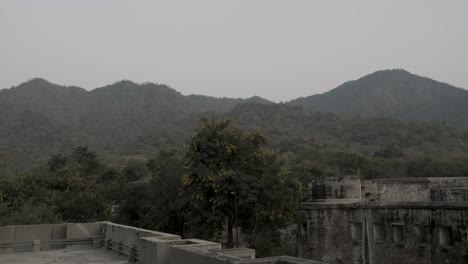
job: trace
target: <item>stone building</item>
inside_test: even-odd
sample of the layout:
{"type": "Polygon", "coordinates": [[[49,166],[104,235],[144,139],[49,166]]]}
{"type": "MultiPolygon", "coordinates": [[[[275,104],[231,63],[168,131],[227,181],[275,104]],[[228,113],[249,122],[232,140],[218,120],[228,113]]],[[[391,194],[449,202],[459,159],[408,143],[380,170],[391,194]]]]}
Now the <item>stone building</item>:
{"type": "Polygon", "coordinates": [[[468,263],[468,177],[444,178],[425,178],[383,179],[362,181],[357,177],[338,177],[318,181],[309,186],[309,200],[301,204],[299,213],[298,256],[333,263],[344,263],[348,264],[367,263],[377,264],[396,263],[406,264],[411,263],[468,263]]]}

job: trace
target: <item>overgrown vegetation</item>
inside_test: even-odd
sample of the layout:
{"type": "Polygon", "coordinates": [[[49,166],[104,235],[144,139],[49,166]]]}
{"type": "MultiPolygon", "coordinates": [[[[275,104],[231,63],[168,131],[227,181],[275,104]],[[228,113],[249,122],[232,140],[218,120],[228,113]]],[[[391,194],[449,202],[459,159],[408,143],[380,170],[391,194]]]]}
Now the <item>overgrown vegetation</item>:
{"type": "Polygon", "coordinates": [[[3,215],[0,224],[19,224],[65,222],[84,222],[110,219],[125,224],[180,234],[185,237],[194,237],[221,241],[228,247],[234,247],[233,227],[238,226],[247,245],[259,250],[258,255],[285,254],[291,246],[283,241],[280,230],[294,221],[301,194],[301,185],[297,179],[287,172],[284,162],[276,152],[267,148],[266,139],[258,132],[248,133],[230,125],[230,121],[202,120],[184,153],[175,151],[161,152],[159,156],[145,163],[133,161],[120,170],[104,165],[92,151],[85,147],[76,147],[70,155],[57,155],[50,158],[47,164],[28,174],[0,181],[0,211],[3,215]],[[238,223],[234,220],[237,201],[238,223]],[[111,209],[119,208],[118,213],[111,215],[111,209]]]}
{"type": "Polygon", "coordinates": [[[28,171],[40,165],[53,155],[68,151],[75,146],[90,146],[110,166],[121,168],[130,160],[146,160],[162,150],[175,149],[180,152],[196,128],[199,118],[213,113],[221,119],[232,119],[240,128],[249,132],[260,130],[269,140],[269,144],[291,163],[317,164],[324,174],[357,173],[357,166],[348,165],[343,169],[333,163],[337,156],[352,156],[369,165],[360,169],[364,177],[407,177],[424,175],[413,169],[419,167],[436,169],[424,169],[428,176],[459,176],[467,173],[465,164],[468,159],[468,131],[464,128],[457,128],[455,124],[468,124],[467,114],[468,92],[457,88],[399,70],[390,70],[375,73],[344,85],[324,95],[294,101],[284,104],[276,104],[257,97],[245,99],[218,98],[202,96],[184,96],[168,86],[150,83],[140,84],[123,81],[88,92],[80,88],[59,86],[40,79],[35,79],[10,89],[0,91],[0,173],[11,176],[28,171]],[[382,118],[376,116],[392,116],[403,119],[382,118]],[[363,115],[349,116],[342,113],[363,115]]]}

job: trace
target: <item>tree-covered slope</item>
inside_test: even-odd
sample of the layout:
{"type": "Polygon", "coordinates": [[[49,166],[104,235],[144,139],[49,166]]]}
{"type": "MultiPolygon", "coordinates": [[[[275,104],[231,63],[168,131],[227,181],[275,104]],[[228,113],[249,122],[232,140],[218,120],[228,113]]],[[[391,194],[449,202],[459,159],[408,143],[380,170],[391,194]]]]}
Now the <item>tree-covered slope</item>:
{"type": "MultiPolygon", "coordinates": [[[[19,172],[35,166],[51,154],[67,150],[73,146],[82,145],[92,146],[102,152],[104,156],[120,156],[133,155],[135,141],[143,135],[157,133],[165,128],[172,127],[179,120],[185,120],[189,117],[201,112],[212,111],[223,112],[228,111],[236,105],[257,100],[265,103],[269,101],[259,98],[239,99],[219,98],[204,96],[185,96],[173,89],[165,85],[151,83],[137,84],[130,81],[120,81],[107,86],[89,91],[76,87],[70,87],[57,85],[42,79],[37,78],[8,89],[0,90],[0,167],[6,167],[9,172],[19,172]]],[[[172,131],[170,137],[176,137],[180,132],[172,131]]]]}
{"type": "Polygon", "coordinates": [[[457,125],[468,126],[468,91],[427,78],[418,76],[403,70],[389,70],[379,71],[356,80],[347,82],[336,88],[326,93],[292,100],[289,105],[301,106],[310,110],[324,112],[345,113],[369,116],[384,116],[400,118],[406,120],[445,122],[457,125]]]}
{"type": "MultiPolygon", "coordinates": [[[[75,87],[58,86],[41,79],[35,79],[10,89],[0,91],[0,173],[12,175],[32,169],[55,153],[67,152],[75,146],[88,146],[112,164],[123,163],[130,159],[146,159],[165,149],[182,149],[202,117],[216,116],[233,120],[236,125],[248,130],[258,130],[268,138],[272,147],[276,148],[285,158],[302,168],[308,167],[310,172],[329,174],[355,173],[357,167],[375,168],[374,172],[366,171],[374,176],[385,171],[385,176],[415,175],[416,164],[438,164],[438,169],[445,168],[440,174],[455,175],[468,174],[468,168],[458,165],[468,159],[468,134],[466,130],[439,122],[433,123],[409,122],[392,118],[356,116],[310,111],[306,108],[282,104],[275,104],[259,97],[244,99],[218,98],[197,95],[185,96],[168,86],[150,83],[138,84],[128,81],[122,81],[90,91],[75,87]]],[[[359,87],[351,85],[349,91],[355,90],[351,95],[358,92],[359,87]]]]}

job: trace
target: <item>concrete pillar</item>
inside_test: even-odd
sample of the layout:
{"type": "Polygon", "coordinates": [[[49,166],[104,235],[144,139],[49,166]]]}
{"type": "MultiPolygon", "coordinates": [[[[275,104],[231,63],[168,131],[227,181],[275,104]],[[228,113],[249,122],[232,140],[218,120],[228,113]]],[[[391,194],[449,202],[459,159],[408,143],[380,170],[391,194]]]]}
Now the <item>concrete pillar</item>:
{"type": "Polygon", "coordinates": [[[111,250],[112,245],[112,241],[113,240],[109,239],[105,241],[105,246],[106,250],[109,250],[107,251],[111,250]]]}
{"type": "Polygon", "coordinates": [[[119,242],[117,246],[117,255],[121,255],[122,251],[122,242],[119,242]]]}

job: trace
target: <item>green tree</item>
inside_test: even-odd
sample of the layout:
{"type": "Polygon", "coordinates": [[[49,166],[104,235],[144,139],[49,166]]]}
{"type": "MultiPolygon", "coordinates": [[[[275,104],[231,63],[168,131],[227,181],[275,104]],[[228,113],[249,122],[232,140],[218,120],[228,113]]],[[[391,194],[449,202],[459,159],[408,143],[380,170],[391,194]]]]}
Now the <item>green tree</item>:
{"type": "Polygon", "coordinates": [[[74,147],[72,154],[71,153],[71,158],[74,162],[80,166],[82,171],[88,174],[92,174],[97,173],[101,166],[100,162],[99,161],[95,152],[89,150],[88,147],[83,146],[79,146],[75,148],[74,147]]]}
{"type": "Polygon", "coordinates": [[[161,151],[158,157],[150,160],[148,163],[148,168],[151,173],[151,179],[149,183],[150,203],[150,207],[146,214],[142,215],[141,223],[142,227],[154,230],[163,230],[167,232],[183,234],[183,218],[180,209],[182,207],[181,200],[179,193],[181,186],[181,177],[184,172],[183,159],[175,150],[169,151],[161,151]]]}
{"type": "Polygon", "coordinates": [[[18,224],[26,224],[61,221],[80,222],[106,220],[109,216],[108,212],[111,204],[103,187],[107,182],[101,181],[96,169],[103,167],[97,160],[97,156],[86,148],[79,148],[83,150],[80,155],[89,157],[89,159],[78,159],[76,150],[71,156],[63,155],[54,155],[45,166],[40,167],[29,173],[6,179],[0,179],[0,203],[8,213],[4,217],[9,221],[18,224]],[[93,172],[89,166],[82,166],[85,164],[93,164],[93,172]]]}
{"type": "Polygon", "coordinates": [[[49,171],[54,172],[58,171],[58,170],[62,169],[66,166],[69,161],[68,157],[62,154],[58,154],[51,157],[47,163],[47,168],[48,166],[49,171]]]}
{"type": "Polygon", "coordinates": [[[231,126],[229,120],[217,121],[213,118],[210,120],[202,119],[198,128],[189,145],[186,155],[186,165],[188,173],[182,177],[182,198],[185,204],[185,218],[189,232],[197,236],[207,238],[219,238],[227,225],[227,246],[232,248],[233,242],[234,212],[234,193],[238,198],[238,209],[239,218],[238,225],[242,227],[243,233],[252,237],[250,245],[255,247],[257,233],[261,231],[261,227],[274,231],[294,219],[296,207],[300,198],[301,185],[297,180],[285,174],[283,163],[276,152],[266,149],[267,140],[258,132],[248,133],[231,126]]]}

